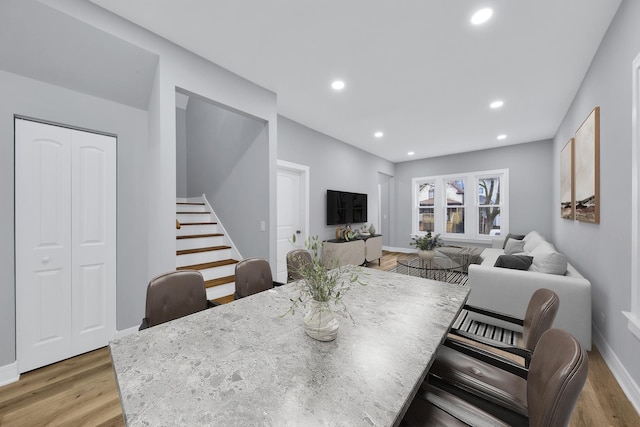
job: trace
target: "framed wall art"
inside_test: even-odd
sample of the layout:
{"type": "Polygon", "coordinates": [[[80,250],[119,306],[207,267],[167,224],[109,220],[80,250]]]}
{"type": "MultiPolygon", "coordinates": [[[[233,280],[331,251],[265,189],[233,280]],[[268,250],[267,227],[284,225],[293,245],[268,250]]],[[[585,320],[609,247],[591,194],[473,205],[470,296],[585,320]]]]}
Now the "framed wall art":
{"type": "Polygon", "coordinates": [[[596,107],[578,129],[575,134],[574,147],[574,201],[575,220],[598,224],[600,207],[599,151],[600,137],[600,108],[596,107]]]}
{"type": "Polygon", "coordinates": [[[574,140],[572,137],[563,148],[560,155],[560,190],[561,212],[561,218],[573,220],[574,218],[574,187],[573,183],[574,167],[574,140]]]}

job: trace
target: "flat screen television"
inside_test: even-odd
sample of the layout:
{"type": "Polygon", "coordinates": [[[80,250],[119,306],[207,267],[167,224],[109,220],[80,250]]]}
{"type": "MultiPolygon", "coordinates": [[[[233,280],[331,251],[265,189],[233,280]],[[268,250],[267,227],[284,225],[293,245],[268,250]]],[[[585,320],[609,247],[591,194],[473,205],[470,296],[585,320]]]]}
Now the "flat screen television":
{"type": "Polygon", "coordinates": [[[368,221],[367,216],[367,194],[355,193],[331,190],[327,190],[327,200],[326,204],[327,208],[327,225],[351,224],[356,223],[364,223],[368,221]]]}

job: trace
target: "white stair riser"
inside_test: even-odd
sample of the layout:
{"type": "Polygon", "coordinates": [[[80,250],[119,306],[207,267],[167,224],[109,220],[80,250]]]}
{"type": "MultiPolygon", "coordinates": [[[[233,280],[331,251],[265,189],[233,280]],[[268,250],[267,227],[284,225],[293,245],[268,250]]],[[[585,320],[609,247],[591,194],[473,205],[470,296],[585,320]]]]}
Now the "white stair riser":
{"type": "Polygon", "coordinates": [[[192,223],[211,222],[211,215],[208,213],[194,213],[192,214],[177,214],[177,219],[181,224],[192,223]]]}
{"type": "Polygon", "coordinates": [[[184,205],[176,204],[176,212],[204,212],[205,210],[205,205],[184,205]]]}
{"type": "Polygon", "coordinates": [[[214,237],[208,237],[185,239],[178,239],[176,242],[176,251],[185,250],[201,248],[208,247],[220,246],[224,245],[224,240],[223,236],[216,236],[214,237]]]}
{"type": "Polygon", "coordinates": [[[177,256],[177,267],[200,264],[210,262],[219,261],[227,259],[230,259],[231,255],[230,249],[222,249],[224,250],[219,250],[204,252],[180,255],[177,256]]]}
{"type": "Polygon", "coordinates": [[[219,298],[224,296],[231,295],[235,293],[235,284],[234,282],[222,285],[210,288],[207,288],[207,298],[208,300],[219,298]]]}
{"type": "Polygon", "coordinates": [[[212,234],[217,233],[217,224],[208,224],[206,225],[185,225],[180,228],[176,230],[176,235],[179,236],[193,235],[208,234],[212,234]]]}
{"type": "Polygon", "coordinates": [[[205,281],[227,276],[234,275],[235,273],[235,264],[230,264],[232,265],[228,265],[217,267],[201,270],[200,271],[202,274],[205,281]]]}

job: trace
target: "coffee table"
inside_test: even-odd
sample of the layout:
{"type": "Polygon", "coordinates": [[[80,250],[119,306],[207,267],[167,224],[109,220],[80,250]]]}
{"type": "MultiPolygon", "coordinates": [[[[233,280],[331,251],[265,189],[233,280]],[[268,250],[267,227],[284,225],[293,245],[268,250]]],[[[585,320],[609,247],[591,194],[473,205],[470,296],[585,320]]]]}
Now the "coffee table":
{"type": "Polygon", "coordinates": [[[436,254],[431,261],[426,261],[419,258],[417,254],[409,254],[397,257],[397,271],[398,273],[446,282],[450,282],[450,275],[454,272],[459,272],[464,266],[457,260],[441,253],[436,249],[436,254]]]}

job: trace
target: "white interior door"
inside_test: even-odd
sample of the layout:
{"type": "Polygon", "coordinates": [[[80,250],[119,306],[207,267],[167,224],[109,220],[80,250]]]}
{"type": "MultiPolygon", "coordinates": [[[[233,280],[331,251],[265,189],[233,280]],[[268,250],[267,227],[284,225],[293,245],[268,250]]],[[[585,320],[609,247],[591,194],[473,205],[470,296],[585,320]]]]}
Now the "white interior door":
{"type": "Polygon", "coordinates": [[[115,152],[116,146],[114,138],[16,118],[15,124],[16,272],[16,329],[18,369],[23,372],[48,364],[106,345],[115,333],[115,152]]]}
{"type": "Polygon", "coordinates": [[[287,273],[286,258],[287,253],[296,247],[300,247],[307,236],[308,218],[307,214],[308,208],[307,190],[308,182],[308,168],[284,162],[279,162],[277,177],[277,280],[286,284],[287,273]],[[295,233],[298,242],[294,245],[291,239],[295,233]]]}
{"type": "Polygon", "coordinates": [[[71,136],[69,130],[16,119],[15,138],[15,175],[16,279],[16,335],[19,370],[22,372],[66,358],[71,346],[71,158],[71,136]]]}
{"type": "Polygon", "coordinates": [[[115,323],[116,243],[116,179],[115,172],[116,150],[115,138],[92,133],[73,131],[72,138],[72,265],[72,311],[73,353],[78,354],[106,345],[114,337],[115,323]]]}

